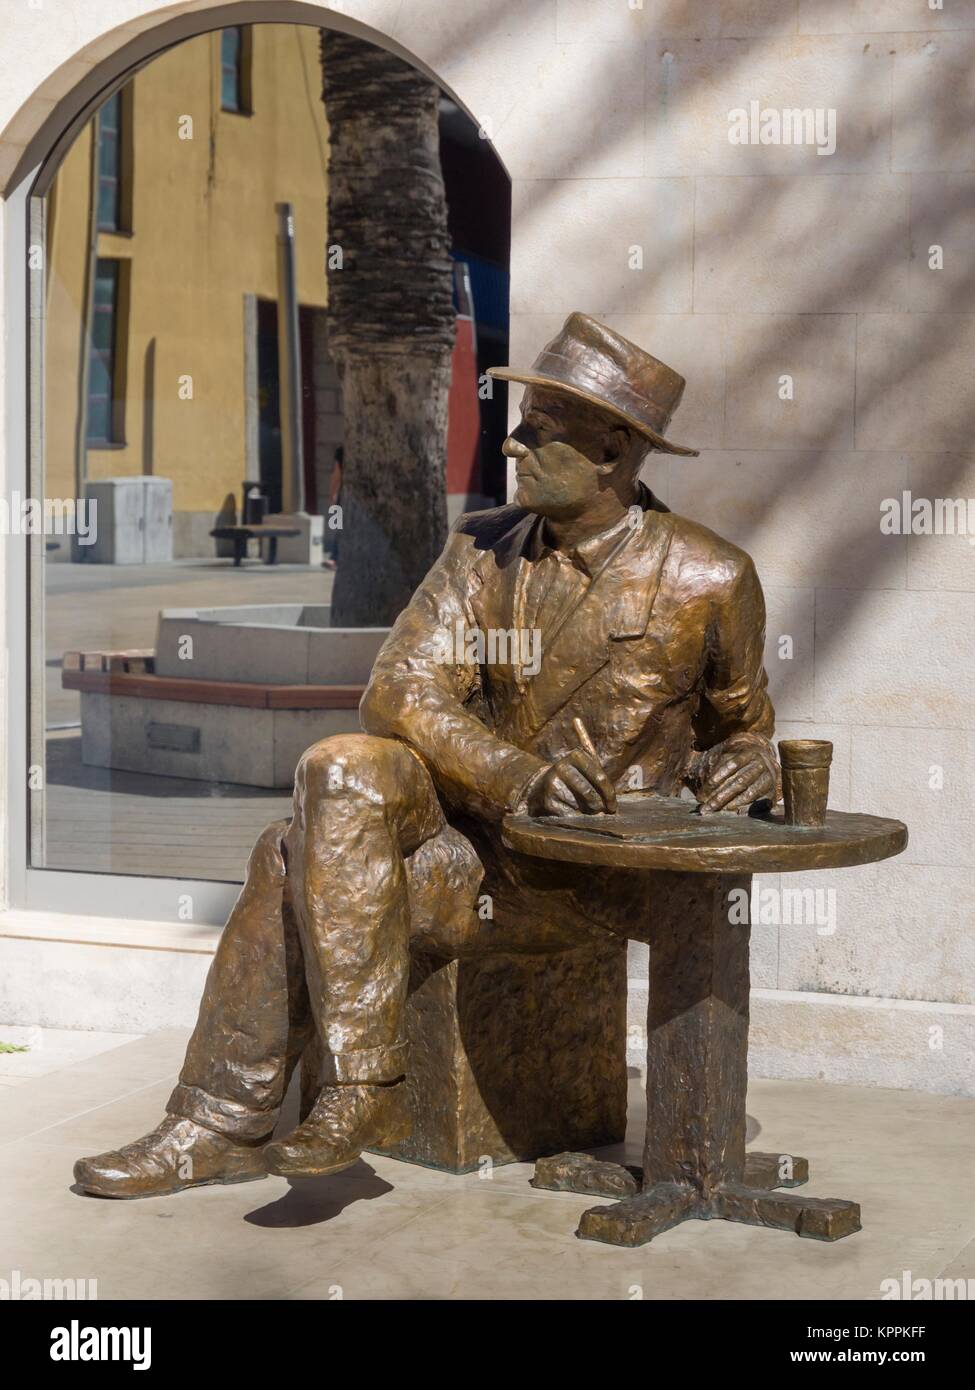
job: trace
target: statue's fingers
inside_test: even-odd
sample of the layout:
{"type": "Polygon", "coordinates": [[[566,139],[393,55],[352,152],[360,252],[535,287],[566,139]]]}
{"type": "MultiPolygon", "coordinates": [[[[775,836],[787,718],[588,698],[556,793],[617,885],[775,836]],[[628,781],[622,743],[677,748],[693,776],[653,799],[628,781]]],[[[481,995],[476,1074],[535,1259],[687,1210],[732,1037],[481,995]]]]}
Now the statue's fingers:
{"type": "Polygon", "coordinates": [[[560,764],[560,779],[564,781],[576,798],[579,808],[586,812],[596,814],[605,809],[602,793],[593,785],[588,776],[571,762],[567,761],[560,764]]]}
{"type": "Polygon", "coordinates": [[[701,793],[706,798],[712,796],[728,779],[738,774],[751,764],[753,760],[745,754],[733,755],[719,762],[707,775],[701,783],[701,793]]]}
{"type": "Polygon", "coordinates": [[[578,802],[567,784],[559,776],[550,780],[544,798],[544,813],[554,815],[577,814],[579,810],[578,802]]]}
{"type": "Polygon", "coordinates": [[[724,781],[717,787],[709,792],[702,801],[700,808],[703,814],[726,809],[750,784],[755,775],[753,769],[743,769],[724,781]]]}
{"type": "Polygon", "coordinates": [[[749,789],[753,783],[760,784],[766,776],[764,768],[757,768],[754,764],[750,764],[733,776],[724,780],[701,804],[701,811],[705,813],[726,809],[749,789]]]}
{"type": "Polygon", "coordinates": [[[769,794],[767,780],[763,777],[759,777],[744,790],[734,797],[723,809],[728,810],[737,810],[749,808],[756,802],[767,799],[769,794]]]}
{"type": "Polygon", "coordinates": [[[577,768],[600,793],[605,810],[611,813],[617,809],[616,789],[608,775],[597,760],[583,750],[575,750],[566,756],[568,761],[577,768]]]}

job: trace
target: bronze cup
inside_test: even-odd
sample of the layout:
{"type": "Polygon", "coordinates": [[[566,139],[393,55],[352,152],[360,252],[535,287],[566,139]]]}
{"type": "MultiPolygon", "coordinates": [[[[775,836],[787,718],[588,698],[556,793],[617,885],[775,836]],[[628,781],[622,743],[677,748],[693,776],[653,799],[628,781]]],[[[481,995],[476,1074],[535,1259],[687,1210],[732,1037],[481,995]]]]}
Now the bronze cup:
{"type": "Polygon", "coordinates": [[[798,826],[820,827],[824,824],[828,800],[829,772],[833,750],[832,742],[824,740],[799,739],[778,741],[781,766],[785,823],[798,826]]]}

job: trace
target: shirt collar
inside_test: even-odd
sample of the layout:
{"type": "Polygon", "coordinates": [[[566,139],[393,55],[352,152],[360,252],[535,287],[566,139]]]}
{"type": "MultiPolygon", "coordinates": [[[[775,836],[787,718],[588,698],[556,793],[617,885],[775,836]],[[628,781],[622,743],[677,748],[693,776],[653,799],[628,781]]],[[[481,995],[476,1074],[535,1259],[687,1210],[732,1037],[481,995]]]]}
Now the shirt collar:
{"type": "MultiPolygon", "coordinates": [[[[564,552],[574,565],[590,577],[595,574],[614,548],[619,542],[623,532],[630,528],[628,512],[609,528],[589,537],[564,552]]],[[[544,536],[544,519],[539,515],[531,528],[524,554],[533,563],[554,552],[554,547],[546,543],[544,536]]],[[[644,497],[640,494],[639,505],[646,505],[644,497]]]]}

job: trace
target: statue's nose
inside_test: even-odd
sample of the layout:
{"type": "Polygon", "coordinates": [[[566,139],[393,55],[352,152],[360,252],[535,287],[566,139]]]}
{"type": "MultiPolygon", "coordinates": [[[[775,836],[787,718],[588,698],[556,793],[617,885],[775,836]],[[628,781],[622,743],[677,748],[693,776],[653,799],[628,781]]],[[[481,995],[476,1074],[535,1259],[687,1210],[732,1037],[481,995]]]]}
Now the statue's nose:
{"type": "Polygon", "coordinates": [[[517,458],[524,457],[529,451],[525,445],[512,434],[507,437],[502,446],[502,452],[506,457],[513,458],[517,458]]]}

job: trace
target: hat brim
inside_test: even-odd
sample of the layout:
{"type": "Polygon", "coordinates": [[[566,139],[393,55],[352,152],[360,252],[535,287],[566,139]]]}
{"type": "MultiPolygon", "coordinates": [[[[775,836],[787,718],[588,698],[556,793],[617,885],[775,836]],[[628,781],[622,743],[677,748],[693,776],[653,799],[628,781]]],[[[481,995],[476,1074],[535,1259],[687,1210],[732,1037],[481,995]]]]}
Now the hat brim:
{"type": "Polygon", "coordinates": [[[650,440],[658,451],[683,456],[699,456],[698,450],[676,444],[668,440],[643,421],[608,402],[604,398],[577,386],[567,384],[555,378],[542,374],[501,367],[490,367],[487,372],[491,377],[528,385],[540,386],[559,391],[590,403],[618,419],[629,427],[634,429],[650,440]]]}

